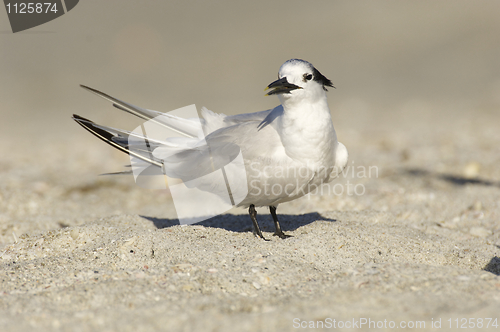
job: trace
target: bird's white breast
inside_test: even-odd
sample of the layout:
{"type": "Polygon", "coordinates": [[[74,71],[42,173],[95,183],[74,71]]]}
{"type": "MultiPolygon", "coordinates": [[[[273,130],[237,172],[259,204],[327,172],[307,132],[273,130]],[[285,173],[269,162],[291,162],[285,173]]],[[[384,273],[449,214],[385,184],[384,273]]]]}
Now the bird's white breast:
{"type": "Polygon", "coordinates": [[[317,103],[302,103],[286,110],[276,123],[277,129],[286,153],[291,158],[295,161],[299,162],[312,169],[324,167],[330,167],[334,166],[335,160],[335,152],[337,145],[337,137],[331,119],[329,108],[325,102],[321,101],[317,103]]]}

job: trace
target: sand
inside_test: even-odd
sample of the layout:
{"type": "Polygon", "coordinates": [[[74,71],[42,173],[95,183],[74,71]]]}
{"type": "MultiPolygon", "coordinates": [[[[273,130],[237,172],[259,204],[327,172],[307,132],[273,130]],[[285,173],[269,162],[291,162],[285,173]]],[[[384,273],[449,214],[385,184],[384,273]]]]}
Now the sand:
{"type": "Polygon", "coordinates": [[[402,139],[414,142],[416,148],[408,153],[403,140],[393,144],[386,135],[352,138],[350,146],[352,160],[364,160],[363,165],[377,164],[380,177],[339,179],[339,184],[348,181],[365,186],[365,195],[312,195],[278,207],[283,230],[292,237],[284,240],[272,237],[273,225],[266,209],[258,209],[260,219],[268,243],[252,236],[250,219],[242,209],[195,225],[179,226],[168,195],[138,188],[127,178],[97,178],[91,174],[109,152],[106,146],[57,171],[40,155],[40,165],[35,168],[16,159],[4,168],[2,178],[1,261],[0,326],[9,331],[40,330],[171,330],[268,331],[290,330],[302,321],[357,320],[364,318],[376,321],[423,321],[429,329],[433,321],[461,318],[497,318],[500,306],[500,239],[497,219],[500,211],[498,198],[499,182],[490,179],[498,176],[494,168],[474,166],[474,161],[462,161],[463,153],[474,156],[478,163],[488,159],[499,134],[493,130],[499,118],[490,115],[491,130],[484,126],[476,142],[464,143],[462,153],[454,153],[461,139],[457,133],[443,130],[426,139],[407,133],[402,139]],[[85,176],[73,177],[86,163],[90,164],[85,176]],[[473,167],[479,167],[479,175],[470,178],[473,167]],[[429,144],[447,139],[449,144],[429,144]]]}

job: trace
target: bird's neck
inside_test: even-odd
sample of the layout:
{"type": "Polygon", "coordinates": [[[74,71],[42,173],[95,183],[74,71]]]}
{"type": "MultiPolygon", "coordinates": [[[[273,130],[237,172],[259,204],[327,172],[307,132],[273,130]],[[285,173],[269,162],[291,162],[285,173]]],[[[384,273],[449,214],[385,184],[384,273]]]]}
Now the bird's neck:
{"type": "Polygon", "coordinates": [[[307,100],[297,101],[293,101],[289,100],[283,103],[284,112],[277,124],[280,128],[280,136],[287,155],[293,159],[315,165],[332,164],[337,140],[335,131],[332,122],[326,96],[323,98],[319,98],[313,102],[307,100]]]}

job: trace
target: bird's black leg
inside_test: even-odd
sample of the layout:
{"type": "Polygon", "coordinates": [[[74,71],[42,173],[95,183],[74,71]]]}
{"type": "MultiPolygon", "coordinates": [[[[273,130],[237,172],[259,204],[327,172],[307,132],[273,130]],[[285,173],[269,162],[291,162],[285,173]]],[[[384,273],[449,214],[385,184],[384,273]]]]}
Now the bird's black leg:
{"type": "Polygon", "coordinates": [[[292,236],[284,234],[281,229],[277,216],[276,211],[276,207],[273,206],[269,206],[270,212],[273,218],[275,226],[275,233],[272,235],[277,236],[278,236],[283,239],[290,237],[292,236]]]}
{"type": "Polygon", "coordinates": [[[255,236],[258,236],[266,241],[268,241],[268,240],[264,238],[258,224],[256,219],[257,211],[256,212],[255,207],[253,204],[249,206],[249,214],[252,220],[253,224],[253,232],[255,236]]]}

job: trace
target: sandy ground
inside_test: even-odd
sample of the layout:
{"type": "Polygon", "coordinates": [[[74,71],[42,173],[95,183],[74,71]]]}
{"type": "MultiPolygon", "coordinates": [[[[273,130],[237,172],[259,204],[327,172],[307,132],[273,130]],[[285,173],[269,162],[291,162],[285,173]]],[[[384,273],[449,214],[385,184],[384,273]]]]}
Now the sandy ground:
{"type": "Polygon", "coordinates": [[[362,160],[361,165],[378,165],[378,177],[360,179],[349,175],[337,183],[350,181],[365,188],[365,195],[313,195],[278,207],[283,229],[294,237],[284,240],[271,237],[272,221],[265,209],[258,210],[261,222],[270,243],[255,238],[250,231],[250,220],[243,210],[238,210],[192,226],[178,226],[168,195],[134,187],[132,180],[93,176],[109,153],[108,147],[71,156],[64,167],[54,167],[62,161],[50,155],[53,145],[33,157],[41,161],[35,169],[20,156],[11,163],[2,165],[1,218],[1,263],[0,324],[2,330],[22,331],[34,328],[89,331],[96,330],[213,330],[223,331],[292,330],[295,319],[319,321],[327,319],[346,320],[369,318],[375,321],[424,321],[428,329],[432,321],[462,318],[497,318],[500,307],[500,236],[498,218],[500,211],[498,171],[493,165],[498,155],[498,114],[483,114],[479,129],[474,122],[474,118],[450,121],[448,128],[433,131],[427,122],[409,121],[412,129],[374,134],[361,129],[355,134],[339,134],[350,148],[352,161],[362,160]],[[80,158],[77,165],[71,158],[80,158]]]}
{"type": "MultiPolygon", "coordinates": [[[[498,46],[472,36],[468,47],[476,49],[482,61],[470,70],[470,80],[489,82],[482,94],[474,90],[468,95],[458,88],[451,93],[438,81],[429,81],[435,96],[423,87],[412,96],[393,97],[400,77],[409,82],[420,79],[408,71],[391,72],[372,88],[385,94],[370,99],[369,79],[375,77],[349,62],[328,68],[317,67],[326,75],[336,67],[338,89],[330,92],[330,104],[337,135],[350,151],[349,169],[319,195],[310,195],[277,208],[283,230],[292,237],[284,240],[272,237],[273,223],[266,209],[258,209],[258,217],[268,243],[253,236],[247,211],[237,209],[196,225],[179,226],[169,194],[140,188],[128,177],[104,177],[97,174],[121,170],[128,158],[90,136],[68,118],[73,111],[108,124],[135,127],[115,118],[120,112],[77,88],[78,80],[100,75],[95,70],[83,75],[73,63],[71,83],[67,76],[53,84],[69,94],[59,102],[56,94],[47,94],[49,87],[40,87],[49,101],[39,106],[43,116],[33,110],[37,96],[20,98],[23,89],[35,90],[26,71],[9,77],[20,82],[3,91],[2,117],[6,125],[0,135],[0,331],[285,331],[331,323],[347,331],[352,324],[366,330],[370,321],[382,330],[406,326],[421,330],[456,330],[457,324],[472,330],[497,330],[492,323],[500,324],[500,130],[500,109],[497,56],[498,46]],[[342,90],[343,73],[350,73],[361,81],[342,90]],[[358,91],[365,100],[351,98],[358,91]],[[373,170],[371,174],[358,173],[364,168],[373,170]]],[[[262,88],[276,76],[254,64],[270,62],[257,58],[253,63],[258,80],[250,75],[251,86],[258,86],[255,96],[237,89],[242,77],[225,77],[212,85],[206,106],[222,95],[214,92],[229,86],[231,94],[257,100],[248,110],[261,110],[262,88]]],[[[108,92],[140,105],[140,93],[130,86],[132,101],[123,82],[145,82],[156,74],[145,69],[140,75],[120,77],[117,87],[108,92]]],[[[489,29],[488,13],[478,13],[469,8],[454,8],[457,20],[472,14],[467,23],[480,22],[489,29]]],[[[438,35],[456,23],[454,15],[444,13],[439,23],[428,17],[438,35]]],[[[182,84],[189,84],[196,69],[176,68],[170,68],[182,84]]],[[[419,45],[406,48],[413,52],[393,55],[401,61],[398,68],[411,68],[407,55],[421,49],[419,45]]],[[[157,95],[152,104],[160,103],[167,92],[143,88],[147,98],[157,95]]],[[[174,94],[174,101],[162,110],[188,104],[182,94],[174,94]]],[[[372,45],[363,40],[355,42],[350,54],[365,54],[360,45],[372,45]]],[[[63,34],[22,35],[25,39],[67,36],[63,34]]],[[[230,108],[235,97],[228,97],[227,103],[213,111],[230,108]]],[[[452,41],[440,51],[450,55],[454,49],[452,41]]],[[[22,43],[9,37],[2,36],[2,43],[22,43]]],[[[449,76],[446,87],[454,87],[456,76],[449,76]]],[[[448,70],[437,63],[428,71],[448,70]]],[[[87,46],[100,39],[91,33],[87,46]]],[[[10,47],[4,58],[15,57],[10,47]]],[[[271,108],[278,100],[265,99],[271,108]]],[[[123,72],[123,67],[112,68],[107,71],[123,72]]],[[[271,5],[268,16],[278,15],[271,5]]],[[[208,48],[209,60],[218,61],[208,48]]],[[[95,54],[94,63],[105,54],[95,54]]],[[[365,59],[379,56],[370,52],[365,59]]],[[[374,29],[369,23],[362,31],[374,29]]]]}

